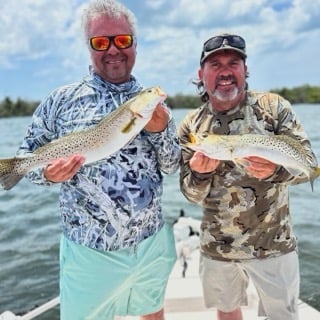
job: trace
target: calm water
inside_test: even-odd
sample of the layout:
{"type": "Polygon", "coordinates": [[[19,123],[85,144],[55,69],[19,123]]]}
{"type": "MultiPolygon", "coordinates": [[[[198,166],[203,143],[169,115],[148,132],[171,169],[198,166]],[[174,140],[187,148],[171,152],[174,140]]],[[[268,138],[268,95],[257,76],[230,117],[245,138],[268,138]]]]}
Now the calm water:
{"type": "MultiPolygon", "coordinates": [[[[59,270],[58,259],[60,226],[57,199],[58,195],[58,186],[50,187],[36,186],[24,180],[10,191],[0,191],[0,314],[7,309],[15,313],[24,313],[36,306],[56,297],[59,291],[58,286],[59,270]]],[[[301,298],[311,305],[320,310],[320,239],[319,235],[320,225],[319,195],[320,191],[320,178],[315,183],[313,193],[309,184],[298,185],[291,188],[292,218],[299,241],[301,269],[301,298]]],[[[9,119],[0,119],[0,158],[14,156],[31,118],[11,118],[9,119]]],[[[178,215],[181,208],[188,214],[194,217],[201,217],[201,211],[199,207],[188,203],[180,193],[178,185],[178,174],[166,177],[163,202],[165,213],[169,215],[178,215]]],[[[320,161],[320,137],[318,133],[318,124],[320,105],[298,105],[294,107],[298,114],[311,140],[315,153],[320,161]]],[[[59,311],[58,307],[37,318],[44,320],[59,320],[59,311]]],[[[176,110],[174,114],[178,124],[185,114],[186,110],[176,110]]]]}

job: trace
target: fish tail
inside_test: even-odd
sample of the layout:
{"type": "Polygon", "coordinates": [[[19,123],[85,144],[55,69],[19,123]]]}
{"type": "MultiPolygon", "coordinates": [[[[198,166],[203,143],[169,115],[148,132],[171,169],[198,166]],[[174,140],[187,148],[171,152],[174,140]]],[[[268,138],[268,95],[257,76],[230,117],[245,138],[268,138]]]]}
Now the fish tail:
{"type": "Polygon", "coordinates": [[[314,170],[314,171],[310,180],[310,181],[312,192],[314,191],[314,180],[320,176],[320,167],[316,167],[314,170]]]}
{"type": "Polygon", "coordinates": [[[315,170],[314,179],[315,179],[320,176],[320,167],[317,167],[315,170]]]}
{"type": "Polygon", "coordinates": [[[24,176],[24,174],[19,173],[15,170],[16,168],[17,161],[19,161],[19,159],[15,158],[11,158],[7,159],[0,159],[0,183],[2,187],[6,190],[8,190],[15,186],[24,176]]]}

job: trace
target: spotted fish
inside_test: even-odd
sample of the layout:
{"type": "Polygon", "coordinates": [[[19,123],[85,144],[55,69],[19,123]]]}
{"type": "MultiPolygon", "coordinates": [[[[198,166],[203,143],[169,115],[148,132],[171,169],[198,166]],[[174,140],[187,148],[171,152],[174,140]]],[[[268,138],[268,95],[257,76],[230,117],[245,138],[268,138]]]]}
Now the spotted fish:
{"type": "Polygon", "coordinates": [[[94,162],[110,156],[122,148],[137,136],[151,118],[154,110],[157,105],[165,100],[166,94],[158,87],[152,87],[142,91],[136,96],[127,101],[121,106],[101,120],[97,125],[81,131],[70,133],[43,146],[36,149],[33,153],[6,159],[0,159],[0,183],[5,190],[8,190],[15,186],[29,171],[36,168],[45,166],[50,163],[55,159],[68,157],[75,154],[82,154],[86,159],[85,164],[94,162]]]}
{"type": "Polygon", "coordinates": [[[195,151],[199,151],[211,158],[221,160],[232,161],[240,166],[245,165],[246,161],[244,158],[252,156],[260,157],[282,166],[291,174],[295,176],[299,175],[303,173],[307,176],[312,186],[314,181],[320,174],[320,168],[314,165],[306,153],[300,142],[291,137],[284,135],[266,135],[254,134],[232,135],[223,135],[209,134],[197,135],[191,134],[190,137],[191,142],[186,143],[185,146],[195,151]]]}

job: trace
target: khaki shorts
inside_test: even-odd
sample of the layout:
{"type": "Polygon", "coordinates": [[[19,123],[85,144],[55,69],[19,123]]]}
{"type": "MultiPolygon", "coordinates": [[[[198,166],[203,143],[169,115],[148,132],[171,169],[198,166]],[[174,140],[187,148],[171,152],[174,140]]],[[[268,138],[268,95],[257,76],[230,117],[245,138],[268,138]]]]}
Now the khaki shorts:
{"type": "Polygon", "coordinates": [[[164,296],[168,279],[176,259],[176,253],[172,227],[166,224],[158,233],[142,241],[136,248],[107,252],[98,251],[75,243],[63,236],[61,240],[60,255],[60,304],[61,320],[111,320],[117,315],[121,316],[130,315],[142,315],[156,312],[163,308],[164,296]]]}
{"type": "Polygon", "coordinates": [[[298,256],[296,252],[291,253],[278,257],[263,259],[247,260],[243,262],[227,262],[214,260],[201,256],[200,259],[200,276],[202,283],[205,305],[209,308],[213,307],[224,312],[229,312],[234,310],[240,306],[247,305],[247,295],[246,290],[248,285],[249,277],[256,288],[260,299],[259,304],[259,316],[267,316],[271,319],[294,320],[298,320],[298,312],[297,308],[298,304],[300,279],[298,256]]]}

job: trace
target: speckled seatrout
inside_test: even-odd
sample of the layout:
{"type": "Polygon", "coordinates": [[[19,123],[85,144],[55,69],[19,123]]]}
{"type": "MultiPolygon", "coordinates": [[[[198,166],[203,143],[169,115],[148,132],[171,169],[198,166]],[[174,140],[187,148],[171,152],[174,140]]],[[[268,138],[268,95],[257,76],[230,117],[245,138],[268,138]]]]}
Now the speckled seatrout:
{"type": "Polygon", "coordinates": [[[254,134],[232,135],[220,135],[210,134],[198,135],[190,134],[191,142],[184,144],[189,148],[195,151],[200,151],[209,157],[215,159],[232,161],[240,166],[246,164],[245,157],[254,156],[260,157],[282,166],[294,176],[304,173],[309,179],[312,186],[313,180],[320,176],[320,168],[312,166],[304,149],[298,141],[286,135],[273,135],[273,136],[254,134]]]}
{"type": "Polygon", "coordinates": [[[127,101],[121,106],[101,120],[97,125],[81,131],[72,133],[55,140],[39,148],[32,153],[25,155],[7,159],[0,159],[0,183],[5,190],[9,190],[19,182],[30,170],[47,165],[55,159],[68,157],[75,154],[80,154],[86,157],[86,164],[94,162],[107,157],[118,151],[133,139],[144,127],[151,118],[155,107],[166,99],[166,94],[158,87],[153,87],[142,91],[136,96],[127,101]]]}

